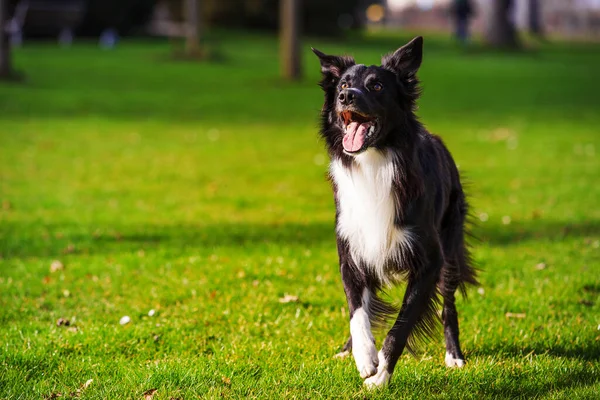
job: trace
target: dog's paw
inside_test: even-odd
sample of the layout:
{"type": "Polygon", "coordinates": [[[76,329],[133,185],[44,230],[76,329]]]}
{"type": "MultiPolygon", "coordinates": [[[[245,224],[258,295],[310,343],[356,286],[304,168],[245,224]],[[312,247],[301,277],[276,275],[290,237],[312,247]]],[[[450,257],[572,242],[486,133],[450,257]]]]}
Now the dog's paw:
{"type": "Polygon", "coordinates": [[[391,375],[388,371],[388,363],[382,350],[378,354],[378,367],[376,373],[372,376],[366,379],[364,382],[365,387],[370,390],[384,387],[390,382],[391,375]]]}
{"type": "Polygon", "coordinates": [[[377,371],[378,361],[377,351],[374,344],[370,342],[365,342],[360,346],[354,346],[353,350],[353,354],[360,377],[364,379],[374,375],[377,371]]]}
{"type": "Polygon", "coordinates": [[[465,360],[458,358],[454,358],[450,353],[446,353],[445,358],[445,362],[446,366],[453,368],[461,368],[465,366],[465,360]]]}
{"type": "Polygon", "coordinates": [[[390,380],[391,376],[386,367],[380,367],[376,374],[366,379],[364,382],[365,387],[371,390],[381,388],[387,386],[390,380]]]}
{"type": "Polygon", "coordinates": [[[334,355],[334,358],[338,358],[340,359],[347,358],[345,357],[349,356],[350,352],[346,350],[344,350],[334,355]]]}

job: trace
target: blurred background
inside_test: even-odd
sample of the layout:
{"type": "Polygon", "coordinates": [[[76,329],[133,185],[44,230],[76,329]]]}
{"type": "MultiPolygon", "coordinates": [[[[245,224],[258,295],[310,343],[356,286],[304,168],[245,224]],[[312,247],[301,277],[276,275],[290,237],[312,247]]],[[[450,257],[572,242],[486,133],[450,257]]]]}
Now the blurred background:
{"type": "Polygon", "coordinates": [[[179,37],[187,35],[189,26],[206,29],[215,27],[274,31],[285,24],[282,10],[287,2],[295,11],[286,17],[298,19],[303,35],[342,35],[350,31],[369,27],[415,29],[431,31],[450,32],[455,30],[457,15],[467,15],[473,32],[487,35],[491,42],[490,29],[501,29],[493,21],[503,19],[514,28],[535,34],[596,40],[600,39],[600,0],[594,0],[360,0],[337,1],[333,0],[196,0],[22,0],[3,0],[5,31],[9,34],[12,43],[18,45],[25,39],[55,39],[65,44],[77,37],[103,37],[107,44],[117,36],[179,37]]]}
{"type": "Polygon", "coordinates": [[[290,398],[335,397],[361,385],[351,361],[333,360],[347,334],[347,312],[337,264],[332,193],[326,177],[328,158],[317,131],[323,96],[319,86],[320,66],[310,46],[329,54],[350,54],[360,63],[379,64],[382,56],[421,34],[425,38],[423,63],[419,73],[424,90],[417,113],[427,128],[443,138],[464,175],[474,220],[474,259],[481,270],[481,287],[470,289],[469,301],[460,300],[461,333],[470,364],[468,373],[451,374],[443,368],[443,341],[426,345],[424,362],[404,356],[388,396],[423,398],[462,398],[467,391],[475,398],[596,398],[599,389],[600,197],[600,111],[600,2],[596,0],[171,0],[0,0],[0,398],[56,398],[55,393],[81,393],[97,398],[121,398],[158,388],[157,398],[227,397],[290,398]]]}

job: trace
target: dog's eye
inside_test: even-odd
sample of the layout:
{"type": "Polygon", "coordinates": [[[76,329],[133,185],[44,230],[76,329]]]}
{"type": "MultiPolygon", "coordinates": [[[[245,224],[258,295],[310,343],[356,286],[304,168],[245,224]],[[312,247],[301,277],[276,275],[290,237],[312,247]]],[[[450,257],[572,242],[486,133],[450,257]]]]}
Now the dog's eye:
{"type": "Polygon", "coordinates": [[[343,82],[340,87],[341,87],[342,91],[344,89],[347,89],[349,87],[347,83],[345,82],[343,82]]]}
{"type": "Polygon", "coordinates": [[[373,89],[373,90],[377,91],[381,91],[383,89],[383,85],[379,83],[375,83],[375,85],[374,83],[372,87],[373,89]]]}

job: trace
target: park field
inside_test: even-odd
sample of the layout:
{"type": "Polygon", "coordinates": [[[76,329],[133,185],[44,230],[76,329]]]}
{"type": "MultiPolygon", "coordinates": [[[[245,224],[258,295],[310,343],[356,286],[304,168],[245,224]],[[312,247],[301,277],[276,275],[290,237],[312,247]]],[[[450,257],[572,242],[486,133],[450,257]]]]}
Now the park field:
{"type": "MultiPolygon", "coordinates": [[[[280,81],[276,38],[267,35],[220,32],[212,39],[219,56],[215,61],[202,63],[171,60],[168,42],[124,41],[113,51],[100,50],[94,43],[79,43],[68,49],[49,43],[29,43],[15,52],[15,65],[27,75],[24,83],[0,83],[0,399],[80,398],[85,399],[269,398],[276,399],[362,398],[385,399],[596,399],[600,397],[600,62],[600,44],[548,43],[524,52],[506,53],[458,49],[446,38],[426,36],[419,115],[426,126],[445,140],[466,178],[474,218],[472,246],[482,283],[458,302],[462,344],[469,364],[461,370],[445,368],[443,336],[424,345],[418,357],[402,356],[388,389],[366,392],[351,358],[334,359],[349,333],[345,299],[338,271],[334,229],[334,205],[327,177],[327,156],[316,132],[321,102],[318,61],[309,50],[311,45],[327,53],[348,53],[370,65],[411,38],[400,33],[372,34],[341,41],[304,40],[304,79],[297,84],[280,81]]],[[[401,288],[390,293],[400,299],[401,288]]]]}

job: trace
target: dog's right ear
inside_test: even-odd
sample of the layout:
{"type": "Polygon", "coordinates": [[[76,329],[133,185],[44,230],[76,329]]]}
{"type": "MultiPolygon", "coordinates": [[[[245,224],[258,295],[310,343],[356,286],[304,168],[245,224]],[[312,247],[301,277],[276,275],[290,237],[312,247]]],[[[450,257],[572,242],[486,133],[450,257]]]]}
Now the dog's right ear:
{"type": "Polygon", "coordinates": [[[314,53],[316,54],[319,59],[321,66],[321,71],[325,79],[335,82],[340,78],[344,71],[355,64],[355,60],[351,57],[347,56],[339,56],[327,55],[318,50],[314,48],[311,48],[314,53]]]}

